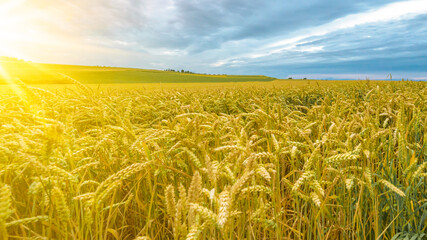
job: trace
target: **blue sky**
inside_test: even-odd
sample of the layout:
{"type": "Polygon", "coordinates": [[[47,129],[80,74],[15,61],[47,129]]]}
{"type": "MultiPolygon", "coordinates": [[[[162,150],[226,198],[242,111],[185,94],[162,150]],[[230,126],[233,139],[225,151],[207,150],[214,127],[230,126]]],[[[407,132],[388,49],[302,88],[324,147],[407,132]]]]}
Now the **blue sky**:
{"type": "Polygon", "coordinates": [[[2,0],[0,4],[0,55],[13,56],[39,62],[135,67],[160,69],[173,68],[205,73],[260,74],[283,78],[292,77],[362,79],[384,79],[390,73],[396,78],[427,79],[427,0],[390,1],[380,0],[337,1],[327,0],[286,1],[282,0],[121,0],[56,0],[2,0]]]}

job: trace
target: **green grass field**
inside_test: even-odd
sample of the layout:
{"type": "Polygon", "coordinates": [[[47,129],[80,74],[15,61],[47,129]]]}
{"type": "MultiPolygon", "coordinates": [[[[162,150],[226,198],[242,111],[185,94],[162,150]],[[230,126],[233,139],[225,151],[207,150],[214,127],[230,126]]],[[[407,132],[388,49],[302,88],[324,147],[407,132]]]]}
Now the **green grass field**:
{"type": "Polygon", "coordinates": [[[179,83],[210,82],[237,82],[260,81],[270,81],[275,80],[275,78],[259,75],[210,75],[186,73],[170,72],[158,70],[151,70],[131,68],[104,67],[90,66],[65,65],[53,64],[44,64],[21,61],[0,61],[0,65],[7,74],[7,77],[0,73],[0,84],[5,84],[9,82],[5,78],[13,79],[17,78],[28,84],[53,84],[70,83],[62,74],[67,75],[83,83],[92,84],[132,83],[179,83]]]}

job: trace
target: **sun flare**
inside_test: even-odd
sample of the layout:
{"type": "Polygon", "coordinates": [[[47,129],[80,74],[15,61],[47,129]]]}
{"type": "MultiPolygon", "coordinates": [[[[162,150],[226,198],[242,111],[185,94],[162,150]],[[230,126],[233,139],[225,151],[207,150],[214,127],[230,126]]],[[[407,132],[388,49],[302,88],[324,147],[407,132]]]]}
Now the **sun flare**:
{"type": "Polygon", "coordinates": [[[26,95],[22,90],[20,87],[18,87],[12,76],[9,73],[6,67],[2,66],[4,65],[0,60],[0,80],[4,80],[8,85],[8,86],[11,90],[14,93],[23,100],[26,101],[26,95]]]}
{"type": "Polygon", "coordinates": [[[19,42],[29,38],[25,33],[27,30],[24,23],[26,18],[19,14],[14,12],[20,4],[18,3],[23,3],[25,1],[16,1],[10,2],[0,4],[0,56],[15,56],[20,55],[16,49],[16,44],[19,42]]]}
{"type": "Polygon", "coordinates": [[[48,31],[49,27],[44,23],[48,22],[52,22],[51,15],[40,10],[41,11],[35,11],[33,7],[39,0],[34,1],[26,0],[18,0],[14,1],[7,1],[4,3],[0,3],[0,56],[10,56],[28,60],[29,58],[26,54],[37,55],[43,52],[38,47],[39,44],[48,45],[53,44],[48,31]]]}

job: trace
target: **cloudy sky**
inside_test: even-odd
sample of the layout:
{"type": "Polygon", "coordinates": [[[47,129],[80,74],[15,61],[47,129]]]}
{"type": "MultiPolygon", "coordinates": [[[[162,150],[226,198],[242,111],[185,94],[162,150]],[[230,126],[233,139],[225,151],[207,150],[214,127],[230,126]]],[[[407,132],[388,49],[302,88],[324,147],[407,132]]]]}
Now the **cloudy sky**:
{"type": "Polygon", "coordinates": [[[72,0],[0,0],[0,55],[12,56],[38,62],[134,67],[156,69],[175,68],[205,73],[260,74],[281,78],[292,77],[360,79],[370,78],[384,79],[390,73],[396,78],[427,79],[427,0],[394,1],[390,0],[251,0],[72,0]]]}

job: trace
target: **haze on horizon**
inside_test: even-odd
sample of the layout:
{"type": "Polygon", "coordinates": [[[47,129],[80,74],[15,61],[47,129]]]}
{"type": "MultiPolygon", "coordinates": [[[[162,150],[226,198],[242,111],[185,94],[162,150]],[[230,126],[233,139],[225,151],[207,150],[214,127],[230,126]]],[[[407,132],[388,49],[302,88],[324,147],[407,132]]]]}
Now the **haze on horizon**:
{"type": "Polygon", "coordinates": [[[266,2],[259,0],[78,0],[71,1],[25,0],[2,0],[0,4],[0,56],[10,56],[37,62],[88,65],[100,65],[159,69],[174,68],[206,73],[248,74],[267,75],[280,78],[295,77],[323,78],[384,79],[390,72],[394,78],[427,79],[427,0],[383,0],[335,1],[329,0],[287,1],[273,0],[266,2]]]}

